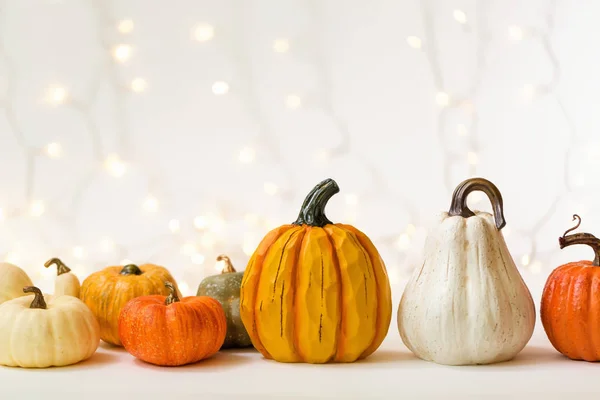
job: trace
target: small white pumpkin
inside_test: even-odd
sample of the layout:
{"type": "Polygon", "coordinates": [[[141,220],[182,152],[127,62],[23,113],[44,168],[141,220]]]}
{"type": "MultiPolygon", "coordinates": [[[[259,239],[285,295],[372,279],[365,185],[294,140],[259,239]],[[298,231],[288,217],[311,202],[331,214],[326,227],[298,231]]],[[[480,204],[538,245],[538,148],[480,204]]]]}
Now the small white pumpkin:
{"type": "Polygon", "coordinates": [[[511,359],[523,349],[532,336],[536,319],[534,301],[510,254],[500,230],[505,226],[502,197],[498,189],[489,181],[478,177],[463,182],[455,190],[450,211],[442,214],[438,226],[431,230],[425,245],[425,259],[422,267],[416,269],[403,294],[398,311],[398,328],[404,344],[419,358],[441,364],[456,365],[488,364],[511,359]],[[476,189],[485,192],[492,202],[495,216],[485,212],[473,212],[467,208],[466,201],[468,194],[476,189]]]}
{"type": "Polygon", "coordinates": [[[52,265],[57,265],[57,277],[55,283],[55,289],[54,294],[55,296],[64,295],[68,295],[76,297],[79,297],[80,287],[80,282],[77,277],[71,271],[59,258],[52,258],[44,264],[46,268],[50,267],[52,265]]]}
{"type": "Polygon", "coordinates": [[[93,314],[85,304],[77,298],[65,295],[61,296],[43,295],[38,288],[30,286],[22,289],[25,293],[34,293],[35,298],[30,295],[10,300],[0,305],[0,364],[5,366],[33,368],[44,368],[54,366],[64,366],[76,363],[89,358],[95,353],[100,341],[99,325],[93,314]]]}
{"type": "Polygon", "coordinates": [[[26,272],[17,266],[3,261],[0,265],[0,304],[12,299],[26,295],[22,290],[24,286],[32,286],[33,284],[26,272]]]}

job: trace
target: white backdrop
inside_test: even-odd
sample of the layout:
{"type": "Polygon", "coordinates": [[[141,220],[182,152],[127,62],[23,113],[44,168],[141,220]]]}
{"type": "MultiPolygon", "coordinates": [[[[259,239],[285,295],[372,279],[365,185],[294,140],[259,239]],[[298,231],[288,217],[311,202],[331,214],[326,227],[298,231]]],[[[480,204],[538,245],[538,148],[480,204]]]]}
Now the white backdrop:
{"type": "MultiPolygon", "coordinates": [[[[327,211],[331,220],[353,224],[373,238],[384,258],[397,296],[404,279],[419,261],[429,220],[449,207],[453,187],[470,176],[483,176],[495,182],[504,195],[507,224],[504,234],[523,275],[544,278],[560,263],[592,256],[588,249],[559,250],[557,238],[570,226],[573,212],[583,216],[582,230],[600,235],[600,181],[599,54],[596,42],[600,3],[559,1],[300,1],[160,1],[6,0],[0,10],[0,99],[3,113],[0,119],[0,208],[0,257],[24,267],[39,285],[50,291],[54,273],[43,268],[44,260],[59,255],[82,279],[96,269],[130,260],[136,263],[151,262],[168,266],[187,294],[193,293],[202,277],[215,272],[215,257],[226,252],[241,271],[256,245],[270,228],[295,220],[304,195],[322,178],[336,178],[342,192],[331,200],[327,211]]],[[[470,204],[489,211],[488,199],[472,194],[470,204]]]]}

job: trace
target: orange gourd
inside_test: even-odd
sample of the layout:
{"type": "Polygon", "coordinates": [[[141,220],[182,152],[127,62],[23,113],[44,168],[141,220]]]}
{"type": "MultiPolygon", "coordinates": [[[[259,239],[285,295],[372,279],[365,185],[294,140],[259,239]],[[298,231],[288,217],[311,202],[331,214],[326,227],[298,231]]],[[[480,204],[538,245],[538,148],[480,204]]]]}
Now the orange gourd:
{"type": "Polygon", "coordinates": [[[119,318],[119,335],[124,348],[135,357],[146,362],[162,366],[178,366],[196,362],[214,355],[220,348],[224,342],[227,330],[227,323],[225,313],[220,303],[211,297],[203,296],[193,296],[180,299],[173,284],[166,281],[165,285],[170,292],[169,296],[152,295],[139,297],[128,302],[123,309],[119,318]]]}
{"type": "Polygon", "coordinates": [[[575,360],[600,361],[600,239],[588,233],[567,234],[580,226],[581,218],[576,214],[573,218],[579,220],[577,225],[566,232],[559,240],[560,248],[563,249],[568,246],[582,244],[590,246],[595,250],[595,258],[593,262],[587,260],[568,263],[555,269],[548,278],[542,294],[541,309],[541,318],[544,329],[550,341],[556,350],[568,357],[575,360]]]}
{"type": "Polygon", "coordinates": [[[121,309],[128,301],[137,297],[147,295],[168,295],[170,291],[163,285],[166,281],[171,282],[177,287],[175,282],[168,270],[163,267],[150,264],[146,264],[138,266],[131,264],[124,266],[111,266],[90,275],[82,283],[79,297],[90,309],[96,317],[100,325],[100,334],[103,341],[121,347],[118,331],[118,320],[121,309]]]}
{"type": "Polygon", "coordinates": [[[353,226],[333,223],[325,216],[324,209],[329,199],[340,190],[337,183],[330,178],[317,185],[306,197],[299,216],[295,222],[272,230],[261,242],[251,258],[245,271],[241,287],[240,314],[254,346],[267,358],[282,362],[324,363],[329,362],[352,362],[369,356],[380,346],[388,331],[391,318],[391,292],[385,265],[374,245],[368,237],[353,226]]]}

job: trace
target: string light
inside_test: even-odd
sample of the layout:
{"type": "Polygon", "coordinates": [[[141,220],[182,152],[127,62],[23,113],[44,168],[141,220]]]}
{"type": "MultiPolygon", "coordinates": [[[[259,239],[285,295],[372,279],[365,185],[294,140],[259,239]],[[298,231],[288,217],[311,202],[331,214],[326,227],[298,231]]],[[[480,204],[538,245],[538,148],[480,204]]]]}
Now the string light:
{"type": "Polygon", "coordinates": [[[521,264],[526,267],[527,266],[530,264],[530,255],[528,254],[526,254],[522,256],[521,260],[521,264]]]}
{"type": "Polygon", "coordinates": [[[422,41],[419,37],[415,36],[408,36],[406,39],[408,45],[413,48],[416,49],[420,49],[422,46],[422,41]]]}
{"type": "Polygon", "coordinates": [[[180,231],[180,221],[176,219],[171,219],[168,224],[169,229],[172,233],[176,233],[180,231]]]}
{"type": "Polygon", "coordinates": [[[284,53],[288,51],[290,47],[289,40],[287,39],[276,39],[273,43],[273,50],[278,53],[284,53]]]}
{"type": "Polygon", "coordinates": [[[48,103],[54,106],[57,106],[65,103],[68,97],[68,92],[66,88],[58,85],[54,85],[47,88],[45,98],[48,103]]]}
{"type": "Polygon", "coordinates": [[[345,196],[346,204],[349,205],[354,206],[358,204],[358,196],[355,194],[346,194],[345,196]]]}
{"type": "Polygon", "coordinates": [[[225,228],[226,224],[225,220],[220,216],[216,214],[211,214],[210,219],[209,230],[214,233],[218,233],[222,232],[225,228]]]}
{"type": "Polygon", "coordinates": [[[157,198],[152,195],[147,195],[142,205],[143,209],[148,212],[154,212],[158,211],[159,206],[159,202],[157,198]]]}
{"type": "Polygon", "coordinates": [[[107,237],[106,237],[102,239],[100,243],[101,250],[105,252],[109,252],[113,250],[115,247],[115,243],[111,238],[107,237]]]}
{"type": "Polygon", "coordinates": [[[257,214],[251,213],[246,213],[244,217],[245,222],[250,225],[254,225],[258,224],[259,220],[259,216],[257,214]]]}
{"type": "MultiPolygon", "coordinates": [[[[336,147],[330,151],[328,150],[322,150],[323,160],[327,160],[331,158],[339,157],[341,153],[342,154],[349,154],[349,150],[341,146],[339,147],[343,149],[341,151],[336,147]]],[[[66,90],[67,89],[61,88],[65,90],[62,95],[60,89],[57,95],[53,97],[52,95],[48,96],[48,102],[51,104],[61,104],[69,100],[69,95],[66,90]]],[[[425,36],[423,43],[419,37],[414,37],[418,42],[414,41],[412,46],[407,37],[407,42],[409,46],[413,48],[420,49],[424,42],[425,47],[429,47],[429,43],[435,43],[435,38],[433,37],[425,36]]],[[[256,222],[254,219],[252,223],[263,226],[268,227],[275,225],[275,226],[279,225],[274,220],[267,218],[263,221],[256,217],[256,222]]],[[[477,137],[477,124],[466,123],[473,130],[470,132],[467,131],[465,125],[464,136],[468,134],[472,136],[475,142],[473,143],[477,143],[478,138],[477,137]]],[[[475,107],[472,103],[468,101],[463,101],[460,105],[463,111],[473,113],[475,112],[475,107]]],[[[527,35],[528,31],[524,31],[520,27],[519,29],[521,34],[513,35],[519,38],[514,40],[520,40],[527,35]]],[[[453,161],[451,162],[457,162],[464,163],[464,157],[450,157],[453,161]]],[[[532,261],[537,258],[536,253],[533,248],[528,255],[532,261]]],[[[389,244],[393,245],[397,236],[395,234],[391,239],[385,239],[384,243],[388,244],[388,240],[389,240],[389,244]]],[[[449,98],[448,96],[448,101],[445,106],[449,104],[455,105],[459,100],[453,98],[451,103],[449,98]]],[[[405,232],[409,237],[409,246],[410,244],[410,236],[411,234],[409,228],[410,224],[406,226],[405,232]]],[[[81,99],[84,104],[93,104],[93,99],[81,99]]],[[[323,65],[328,66],[323,62],[319,60],[319,64],[316,69],[323,69],[323,65]]],[[[109,19],[111,26],[107,27],[114,30],[114,25],[113,23],[114,19],[109,19]]],[[[527,233],[528,236],[535,238],[535,237],[533,228],[532,231],[527,233]]],[[[551,91],[550,90],[546,91],[546,85],[540,86],[543,90],[543,94],[551,91]]],[[[461,133],[461,129],[457,126],[457,133],[459,136],[463,136],[461,133]]],[[[36,146],[32,146],[32,151],[36,152],[40,149],[36,146]]],[[[543,37],[546,38],[546,32],[541,32],[539,36],[541,38],[543,37]]],[[[336,125],[336,128],[339,128],[342,136],[345,134],[343,129],[336,125]]],[[[431,48],[426,49],[429,51],[436,51],[435,46],[431,46],[431,48]]],[[[540,218],[540,220],[547,220],[553,213],[548,213],[549,217],[540,218]]],[[[437,62],[434,57],[430,57],[432,58],[428,61],[432,63],[437,62]]],[[[443,72],[443,68],[432,68],[433,71],[438,70],[443,72]]],[[[82,114],[87,117],[88,115],[88,111],[82,111],[82,114]]],[[[533,271],[535,264],[538,262],[533,262],[530,267],[533,271]]],[[[135,92],[136,91],[133,86],[133,80],[131,83],[131,90],[135,92]]],[[[125,173],[126,168],[124,162],[122,170],[124,172],[121,175],[125,173]]],[[[131,57],[131,47],[127,57],[127,59],[131,57]]],[[[568,180],[573,179],[578,182],[578,178],[569,177],[568,180]]],[[[324,91],[324,96],[327,96],[327,89],[323,89],[324,91]]],[[[243,215],[243,210],[235,210],[234,214],[240,211],[243,215]]],[[[482,35],[487,35],[488,33],[484,29],[482,35]]],[[[443,88],[444,86],[443,84],[439,84],[438,87],[443,88]]],[[[507,235],[506,227],[503,231],[504,234],[507,235]]],[[[130,263],[130,260],[124,260],[124,263],[130,263]]],[[[458,19],[454,16],[455,20],[460,23],[462,23],[458,19]]],[[[467,96],[473,96],[473,93],[468,93],[467,96]]],[[[475,32],[475,35],[479,36],[480,34],[479,32],[475,32]]],[[[50,155],[48,152],[47,148],[45,148],[46,154],[50,155]]],[[[346,121],[342,121],[339,125],[341,126],[346,121]]],[[[346,146],[351,148],[351,150],[357,150],[350,146],[346,146]]],[[[226,94],[230,87],[227,85],[226,94]]],[[[470,171],[475,171],[475,169],[471,167],[470,171]]],[[[576,140],[571,140],[572,145],[576,140]]],[[[448,149],[443,149],[450,154],[448,149]]],[[[99,151],[99,154],[105,154],[101,151],[99,151]]],[[[505,31],[500,33],[506,35],[505,31]]],[[[564,110],[565,117],[567,117],[566,112],[564,110]]],[[[549,28],[548,35],[549,35],[551,27],[549,28]]],[[[118,83],[120,87],[123,83],[118,83]]],[[[12,216],[12,212],[7,215],[12,216]]],[[[539,37],[536,33],[535,38],[539,37]]],[[[122,250],[126,255],[125,249],[122,250]]],[[[144,87],[141,91],[145,90],[145,85],[144,87]]],[[[425,29],[426,32],[429,32],[429,30],[425,29]]],[[[465,16],[465,24],[466,22],[466,14],[465,16]]],[[[547,47],[551,47],[550,43],[547,47]]],[[[273,50],[276,51],[274,45],[273,50]]],[[[547,50],[545,51],[551,52],[551,50],[547,50]]],[[[140,170],[141,170],[143,166],[140,166],[140,170]]],[[[557,199],[561,199],[560,195],[557,199]]],[[[234,219],[237,217],[233,216],[232,218],[234,219]]],[[[399,243],[402,239],[398,239],[399,243]]],[[[556,94],[557,98],[558,101],[558,94],[556,94]]],[[[441,79],[437,81],[442,82],[441,79]]],[[[132,24],[132,30],[133,28],[133,22],[132,24]]],[[[510,28],[509,30],[509,36],[510,34],[510,28]]],[[[16,132],[14,128],[12,130],[16,132]]],[[[121,29],[119,30],[122,34],[121,29]]],[[[253,101],[252,99],[248,101],[253,101]]],[[[252,95],[249,96],[252,98],[252,95]]],[[[535,95],[535,91],[533,91],[535,95]]],[[[334,123],[339,124],[337,122],[334,123]]],[[[8,63],[8,61],[5,62],[8,63]]],[[[237,87],[236,90],[237,93],[237,87]]],[[[179,229],[176,230],[179,231],[179,229]]],[[[201,241],[202,244],[202,238],[201,241]]]]}
{"type": "Polygon", "coordinates": [[[126,172],[127,168],[126,164],[121,160],[117,154],[110,154],[105,161],[105,168],[115,177],[119,178],[123,176],[126,172]]]}
{"type": "Polygon", "coordinates": [[[40,277],[41,275],[42,279],[46,280],[50,278],[55,276],[55,271],[54,271],[50,268],[43,268],[45,269],[40,269],[37,271],[40,277]]]}
{"type": "Polygon", "coordinates": [[[60,158],[62,151],[61,145],[58,143],[54,142],[47,145],[46,144],[45,151],[46,153],[50,158],[55,159],[60,158]]]}
{"type": "Polygon", "coordinates": [[[132,48],[130,45],[126,44],[118,44],[113,50],[113,57],[119,62],[123,63],[127,61],[130,57],[131,56],[132,48]]]}
{"type": "Polygon", "coordinates": [[[529,266],[531,272],[536,275],[540,273],[542,270],[542,266],[543,266],[541,262],[536,260],[532,264],[531,262],[530,268],[529,266]]]}
{"type": "Polygon", "coordinates": [[[275,183],[271,182],[265,182],[264,185],[264,189],[267,194],[273,196],[277,194],[279,189],[277,185],[275,183]]]}
{"type": "Polygon", "coordinates": [[[508,29],[508,33],[509,37],[513,40],[518,41],[522,40],[524,36],[524,32],[523,29],[517,26],[510,26],[508,29]]]}
{"type": "Polygon", "coordinates": [[[185,281],[179,280],[177,282],[178,288],[182,294],[182,295],[187,296],[191,295],[192,293],[189,286],[185,281]]]}
{"type": "Polygon", "coordinates": [[[399,283],[400,279],[397,266],[389,266],[387,269],[389,282],[393,285],[399,283]]]}
{"type": "Polygon", "coordinates": [[[197,249],[195,244],[191,242],[186,242],[188,243],[183,244],[180,250],[181,254],[189,256],[196,253],[197,249]]]}
{"type": "Polygon", "coordinates": [[[223,95],[229,92],[229,84],[223,81],[217,81],[213,83],[212,88],[212,92],[216,95],[223,95]]]}
{"type": "Polygon", "coordinates": [[[466,24],[467,22],[467,18],[465,12],[461,10],[457,9],[453,11],[453,16],[456,21],[461,24],[466,24]]]}
{"type": "Polygon", "coordinates": [[[206,233],[200,238],[200,243],[203,247],[208,249],[212,249],[216,243],[216,239],[211,234],[207,233],[206,233]]]}
{"type": "Polygon", "coordinates": [[[471,151],[467,153],[467,160],[470,165],[477,165],[479,160],[478,157],[477,153],[471,151]]]}
{"type": "Polygon", "coordinates": [[[457,134],[462,137],[467,136],[468,132],[467,128],[465,124],[458,124],[457,127],[457,134]]]}
{"type": "Polygon", "coordinates": [[[117,28],[120,33],[124,34],[128,34],[132,32],[134,28],[134,24],[132,20],[130,19],[127,19],[119,21],[118,26],[117,28]]]}
{"type": "Polygon", "coordinates": [[[83,247],[79,246],[75,246],[72,251],[73,256],[76,258],[81,259],[85,257],[85,250],[83,247]]]}
{"type": "Polygon", "coordinates": [[[536,94],[536,87],[532,84],[527,84],[523,86],[523,94],[526,101],[532,101],[536,94]]]}
{"type": "Polygon", "coordinates": [[[246,234],[243,241],[242,249],[244,253],[248,256],[251,256],[255,251],[259,243],[258,242],[255,236],[250,234],[250,235],[246,234]]]}
{"type": "Polygon", "coordinates": [[[131,90],[137,93],[140,93],[144,91],[147,87],[147,83],[143,78],[137,77],[132,80],[131,85],[131,90]]]}
{"type": "Polygon", "coordinates": [[[408,224],[405,229],[406,233],[410,236],[414,235],[416,233],[416,229],[415,225],[411,224],[408,224]]]}
{"type": "Polygon", "coordinates": [[[20,257],[18,253],[14,252],[9,252],[5,257],[5,262],[15,264],[19,263],[20,259],[20,257]]]}
{"type": "Polygon", "coordinates": [[[242,163],[251,163],[254,161],[255,157],[255,151],[253,148],[249,147],[245,147],[239,151],[239,161],[242,163]]]}
{"type": "Polygon", "coordinates": [[[45,205],[43,201],[39,200],[32,202],[31,206],[30,207],[30,215],[33,217],[39,217],[43,215],[45,211],[45,205]]]}
{"type": "Polygon", "coordinates": [[[313,156],[315,161],[321,163],[327,162],[331,157],[330,151],[326,149],[319,149],[314,152],[314,156],[313,156]]]}
{"type": "Polygon", "coordinates": [[[206,42],[211,40],[214,36],[214,28],[212,25],[205,23],[200,23],[193,28],[192,35],[195,40],[201,42],[206,42]]]}
{"type": "Polygon", "coordinates": [[[195,227],[200,230],[205,229],[207,228],[208,224],[208,218],[205,216],[204,216],[200,215],[202,216],[197,216],[195,217],[193,222],[195,227]]]}
{"type": "Polygon", "coordinates": [[[408,234],[406,233],[402,233],[398,239],[397,244],[398,248],[403,251],[408,249],[410,245],[410,238],[408,234]]]}
{"type": "Polygon", "coordinates": [[[191,256],[191,260],[193,264],[199,265],[203,264],[205,260],[205,256],[201,254],[197,253],[191,256]]]}
{"type": "Polygon", "coordinates": [[[301,106],[302,102],[300,97],[297,95],[292,94],[287,96],[285,102],[287,107],[291,109],[297,109],[301,106]]]}
{"type": "Polygon", "coordinates": [[[445,107],[449,105],[450,98],[448,94],[444,92],[438,92],[436,95],[436,103],[440,106],[445,107]]]}

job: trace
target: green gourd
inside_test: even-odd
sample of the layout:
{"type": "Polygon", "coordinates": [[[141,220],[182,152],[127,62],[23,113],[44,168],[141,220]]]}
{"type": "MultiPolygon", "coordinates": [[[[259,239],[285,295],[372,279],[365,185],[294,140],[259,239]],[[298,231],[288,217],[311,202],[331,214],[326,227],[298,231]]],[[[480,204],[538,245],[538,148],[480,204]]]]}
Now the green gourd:
{"type": "Polygon", "coordinates": [[[244,272],[236,272],[228,256],[224,255],[217,256],[217,261],[223,261],[225,264],[221,274],[207,277],[200,284],[197,292],[197,296],[208,296],[218,300],[221,304],[225,312],[227,320],[227,334],[222,349],[240,347],[248,347],[252,345],[251,340],[243,324],[240,314],[240,288],[244,272]]]}

